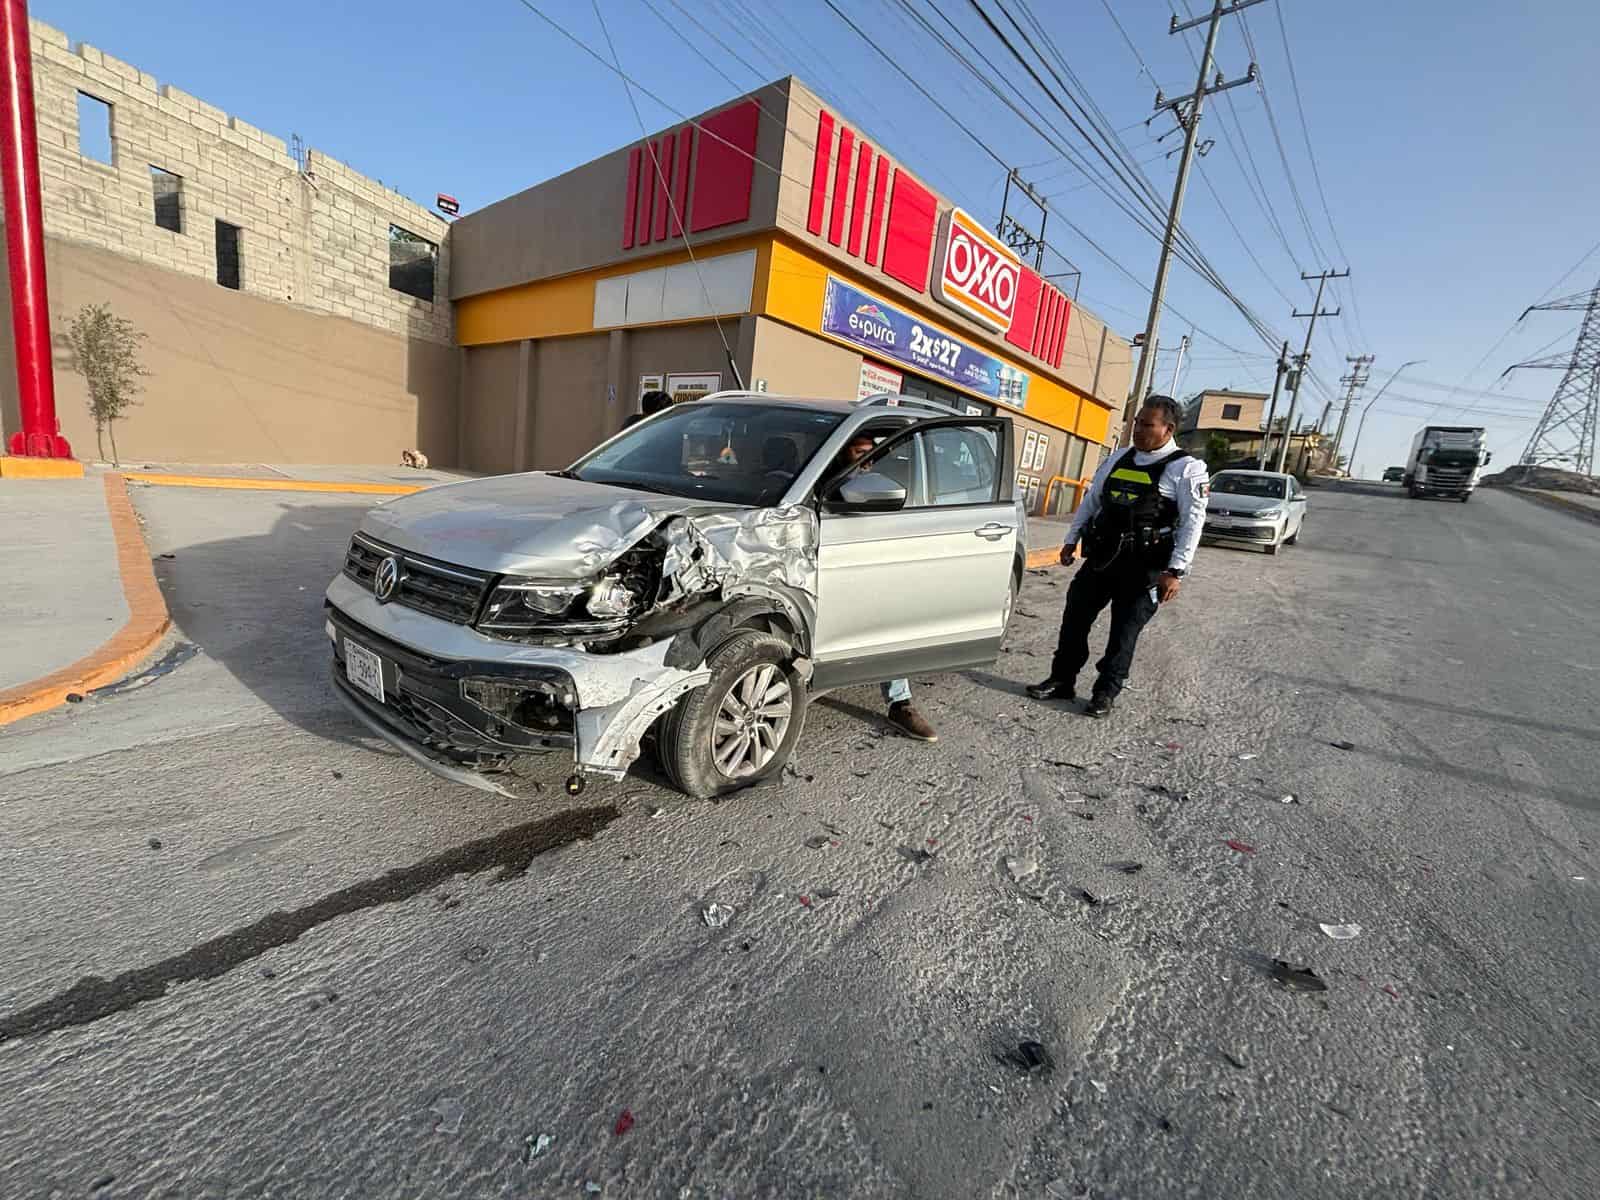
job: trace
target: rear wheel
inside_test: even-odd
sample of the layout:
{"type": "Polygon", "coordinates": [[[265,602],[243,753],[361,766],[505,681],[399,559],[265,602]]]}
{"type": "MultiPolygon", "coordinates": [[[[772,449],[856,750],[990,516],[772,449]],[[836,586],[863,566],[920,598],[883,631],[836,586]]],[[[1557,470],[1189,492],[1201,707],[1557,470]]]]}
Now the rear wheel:
{"type": "Polygon", "coordinates": [[[785,640],[766,633],[750,631],[732,637],[709,656],[710,682],[684,696],[668,715],[660,735],[660,759],[670,778],[685,793],[699,799],[732,792],[759,782],[780,770],[788,759],[803,727],[806,699],[804,682],[792,666],[793,650],[785,640]]]}

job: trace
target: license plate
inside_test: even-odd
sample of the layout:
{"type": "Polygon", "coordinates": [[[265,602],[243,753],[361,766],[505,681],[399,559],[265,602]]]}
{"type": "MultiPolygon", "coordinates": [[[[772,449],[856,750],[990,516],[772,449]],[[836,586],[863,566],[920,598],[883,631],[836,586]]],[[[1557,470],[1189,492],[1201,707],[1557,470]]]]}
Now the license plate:
{"type": "Polygon", "coordinates": [[[385,702],[382,661],[378,654],[346,638],[344,642],[346,675],[352,685],[371,696],[380,703],[385,702]]]}

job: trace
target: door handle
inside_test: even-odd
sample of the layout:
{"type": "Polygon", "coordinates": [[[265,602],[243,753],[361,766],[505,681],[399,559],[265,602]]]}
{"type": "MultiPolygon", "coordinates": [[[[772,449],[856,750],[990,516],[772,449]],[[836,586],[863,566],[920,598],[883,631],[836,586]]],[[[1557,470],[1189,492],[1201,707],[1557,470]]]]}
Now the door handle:
{"type": "Polygon", "coordinates": [[[997,541],[1014,531],[1014,526],[1003,525],[998,523],[990,523],[974,530],[974,535],[989,541],[997,541]]]}

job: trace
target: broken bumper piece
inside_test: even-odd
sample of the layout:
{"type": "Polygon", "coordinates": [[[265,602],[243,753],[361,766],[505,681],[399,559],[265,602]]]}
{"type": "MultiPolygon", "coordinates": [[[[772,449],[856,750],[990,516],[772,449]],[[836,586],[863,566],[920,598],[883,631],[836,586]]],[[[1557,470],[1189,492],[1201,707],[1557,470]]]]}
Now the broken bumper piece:
{"type": "Polygon", "coordinates": [[[379,734],[447,778],[483,787],[486,775],[503,769],[510,758],[529,754],[570,751],[579,772],[621,778],[638,755],[640,739],[654,721],[688,691],[710,679],[708,670],[666,667],[667,641],[623,654],[592,655],[576,649],[535,647],[506,642],[393,605],[380,605],[369,592],[340,575],[328,588],[328,630],[334,654],[333,675],[342,698],[379,734]],[[350,643],[369,664],[376,655],[381,686],[357,687],[348,665],[350,643]]]}

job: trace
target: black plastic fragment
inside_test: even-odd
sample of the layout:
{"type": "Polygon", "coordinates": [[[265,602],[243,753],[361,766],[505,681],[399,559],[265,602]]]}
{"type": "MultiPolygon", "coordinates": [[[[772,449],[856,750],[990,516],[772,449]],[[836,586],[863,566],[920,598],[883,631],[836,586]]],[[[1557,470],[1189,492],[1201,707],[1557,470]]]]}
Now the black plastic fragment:
{"type": "Polygon", "coordinates": [[[1274,959],[1269,974],[1272,979],[1285,989],[1293,991],[1320,992],[1328,990],[1326,982],[1308,966],[1295,966],[1282,960],[1274,959]]]}

